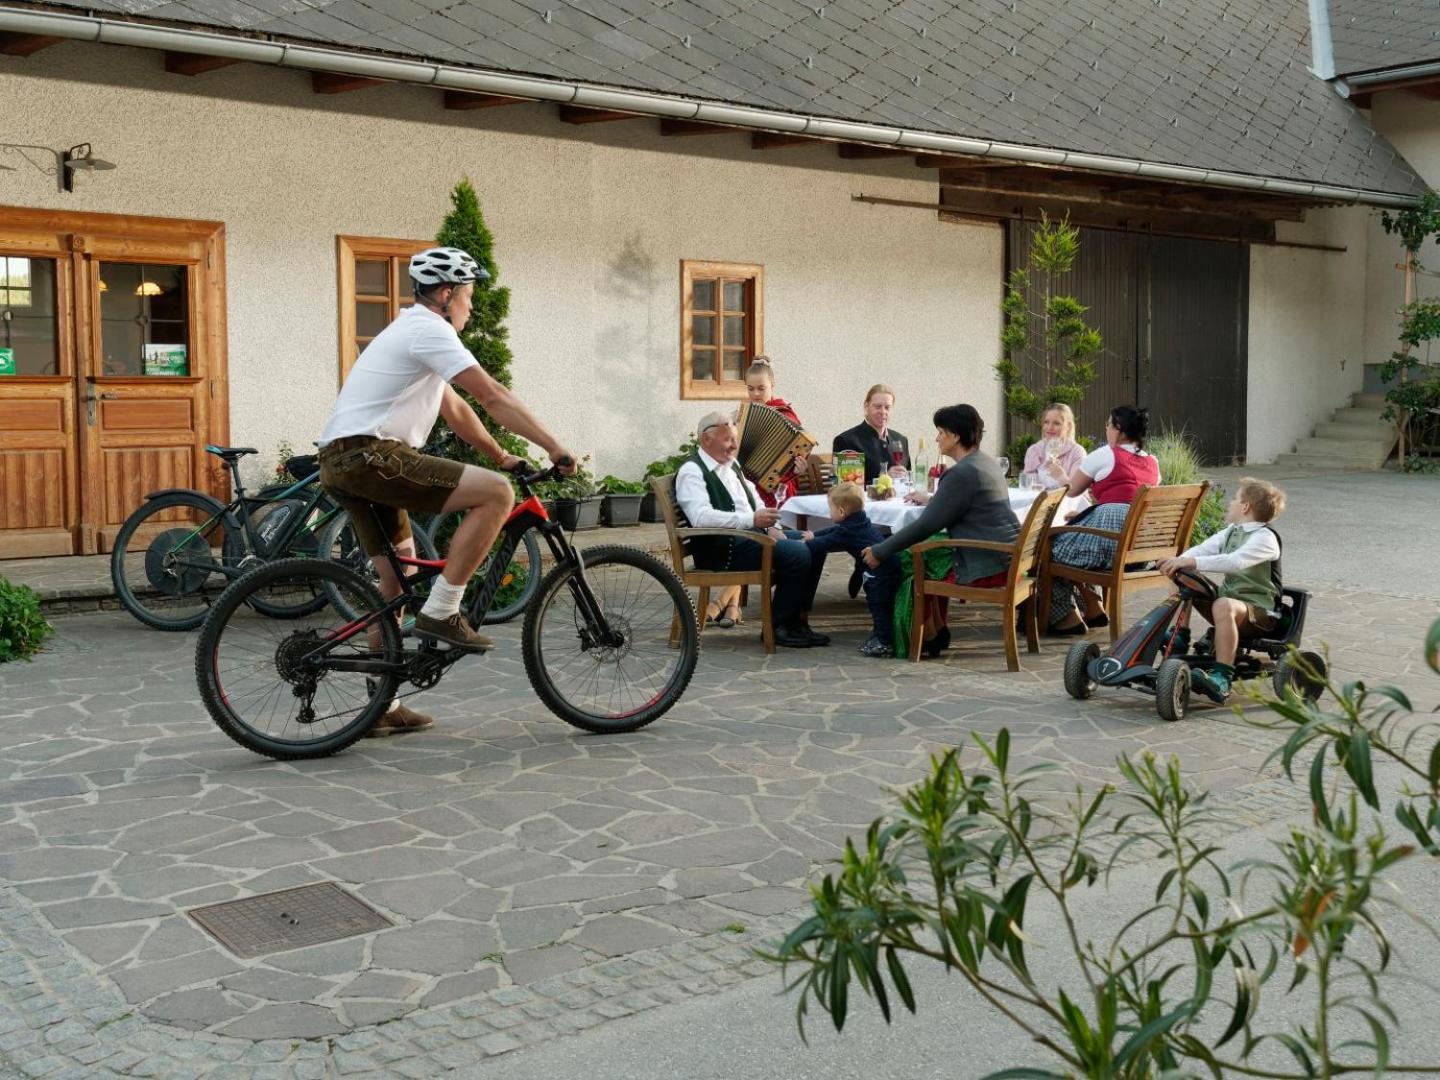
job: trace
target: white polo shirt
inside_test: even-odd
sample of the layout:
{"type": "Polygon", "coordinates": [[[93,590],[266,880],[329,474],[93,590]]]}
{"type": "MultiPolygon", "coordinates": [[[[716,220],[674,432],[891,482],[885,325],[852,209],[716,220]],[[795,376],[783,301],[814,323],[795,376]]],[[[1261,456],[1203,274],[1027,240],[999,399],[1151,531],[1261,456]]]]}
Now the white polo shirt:
{"type": "Polygon", "coordinates": [[[364,436],[398,440],[418,449],[424,444],[439,414],[445,386],[468,367],[479,366],[447,319],[417,303],[407,308],[366,346],[346,379],[319,440],[320,447],[343,437],[364,436]]]}

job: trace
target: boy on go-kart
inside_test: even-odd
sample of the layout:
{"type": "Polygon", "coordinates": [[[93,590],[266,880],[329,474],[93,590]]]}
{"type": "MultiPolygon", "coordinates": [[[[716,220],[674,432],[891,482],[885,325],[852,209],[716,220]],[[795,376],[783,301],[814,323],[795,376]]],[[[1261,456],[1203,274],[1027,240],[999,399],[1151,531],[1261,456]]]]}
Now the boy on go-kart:
{"type": "MultiPolygon", "coordinates": [[[[1281,589],[1281,541],[1269,523],[1280,516],[1285,506],[1285,494],[1269,482],[1243,477],[1225,515],[1228,527],[1177,556],[1161,560],[1157,567],[1172,578],[1177,570],[1193,568],[1202,572],[1225,575],[1214,602],[1196,598],[1195,607],[1215,628],[1215,665],[1209,670],[1193,669],[1191,685],[1219,704],[1229,697],[1241,631],[1247,627],[1264,634],[1277,626],[1281,589]]],[[[1176,653],[1183,654],[1188,648],[1188,641],[1176,641],[1176,653]]]]}

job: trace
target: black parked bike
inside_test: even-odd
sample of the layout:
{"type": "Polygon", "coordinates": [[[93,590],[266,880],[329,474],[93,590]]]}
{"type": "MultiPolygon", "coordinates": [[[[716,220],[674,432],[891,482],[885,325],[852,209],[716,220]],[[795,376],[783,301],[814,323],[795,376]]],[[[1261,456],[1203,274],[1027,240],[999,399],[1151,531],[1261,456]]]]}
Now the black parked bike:
{"type": "MultiPolygon", "coordinates": [[[[237,466],[241,458],[257,452],[254,448],[207,446],[207,452],[221,458],[231,475],[234,498],[225,505],[204,492],[188,489],[165,489],[148,494],[144,503],[123,523],[111,554],[111,579],[123,607],[143,623],[159,630],[182,631],[199,627],[222,590],[245,573],[274,560],[297,557],[338,559],[358,568],[369,566],[343,514],[318,484],[318,459],[312,455],[290,457],[287,466],[294,483],[269,485],[253,495],[247,494],[237,466]]],[[[249,599],[255,610],[274,618],[291,619],[314,613],[326,604],[328,596],[319,590],[310,596],[260,592],[249,599]]],[[[427,539],[417,538],[417,549],[427,556],[434,555],[427,539]]]]}
{"type": "MultiPolygon", "coordinates": [[[[337,562],[291,558],[259,568],[230,586],[216,602],[197,643],[196,668],[201,697],[213,720],[232,740],[257,753],[284,760],[320,757],[341,751],[363,735],[383,714],[403,683],[421,690],[434,686],[465,652],[424,639],[410,649],[402,641],[401,617],[420,603],[417,591],[443,570],[443,561],[398,556],[388,545],[385,554],[406,590],[387,603],[369,581],[337,562]],[[311,596],[327,588],[342,595],[354,618],[331,610],[314,612],[291,624],[254,617],[257,597],[311,596]]],[[[555,468],[516,478],[525,497],[508,518],[476,603],[482,615],[493,602],[517,544],[532,529],[544,538],[555,560],[527,611],[520,640],[526,673],[539,698],[560,718],[591,733],[631,732],[657,719],[681,699],[700,656],[698,630],[688,593],[669,568],[641,550],[615,545],[594,548],[580,555],[529,488],[558,474],[555,468]]]]}

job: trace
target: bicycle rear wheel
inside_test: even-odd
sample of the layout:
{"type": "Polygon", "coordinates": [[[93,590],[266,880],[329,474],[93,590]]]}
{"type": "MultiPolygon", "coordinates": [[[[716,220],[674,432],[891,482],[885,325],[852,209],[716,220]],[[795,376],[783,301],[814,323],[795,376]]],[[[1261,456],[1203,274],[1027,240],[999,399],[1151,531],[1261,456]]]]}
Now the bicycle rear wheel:
{"type": "MultiPolygon", "coordinates": [[[[347,513],[341,511],[333,516],[322,533],[319,542],[320,558],[350,569],[378,589],[379,578],[371,560],[361,547],[347,513]]],[[[358,618],[360,613],[350,608],[346,592],[333,584],[326,585],[325,597],[335,610],[348,618],[358,618]]],[[[413,530],[417,557],[434,560],[438,557],[428,534],[418,527],[413,530]]],[[[428,592],[428,582],[416,595],[423,596],[428,592]]]]}
{"type": "Polygon", "coordinates": [[[667,712],[684,694],[698,662],[700,646],[695,613],[688,594],[671,570],[643,551],[623,546],[601,546],[585,552],[583,579],[574,565],[559,565],[542,580],[536,597],[527,611],[522,634],[522,649],[527,675],[540,698],[560,719],[594,733],[623,733],[643,727],[667,712]],[[605,642],[586,616],[583,600],[588,592],[601,609],[614,637],[605,642]]]}
{"type": "Polygon", "coordinates": [[[176,491],[149,499],[127,518],[116,537],[111,553],[111,577],[118,597],[127,611],[149,627],[169,631],[192,630],[203,622],[211,606],[232,580],[221,569],[238,567],[244,555],[244,539],[224,518],[225,507],[201,492],[176,491]]]}
{"type": "MultiPolygon", "coordinates": [[[[541,548],[536,529],[531,528],[524,533],[511,558],[504,578],[491,603],[490,609],[482,613],[474,611],[474,603],[481,585],[488,576],[494,556],[494,549],[470,579],[461,608],[469,612],[472,623],[494,625],[510,621],[526,610],[539,588],[541,580],[541,548]]],[[[464,513],[434,515],[427,524],[426,531],[435,549],[448,555],[450,540],[464,513]]],[[[496,541],[496,549],[504,538],[503,534],[496,541]]]]}
{"type": "Polygon", "coordinates": [[[196,671],[201,697],[212,719],[231,739],[253,752],[282,760],[323,757],[340,751],[362,736],[384,712],[395,694],[398,678],[394,671],[338,670],[336,665],[375,662],[398,665],[402,658],[401,637],[393,616],[372,617],[384,604],[373,586],[342,566],[314,559],[290,559],[268,564],[238,580],[219,597],[196,645],[196,671]],[[251,610],[255,596],[313,595],[330,589],[340,592],[356,619],[326,609],[283,623],[257,617],[251,610]],[[357,621],[371,621],[355,634],[357,621]],[[326,643],[339,638],[341,643],[325,650],[326,643]]]}

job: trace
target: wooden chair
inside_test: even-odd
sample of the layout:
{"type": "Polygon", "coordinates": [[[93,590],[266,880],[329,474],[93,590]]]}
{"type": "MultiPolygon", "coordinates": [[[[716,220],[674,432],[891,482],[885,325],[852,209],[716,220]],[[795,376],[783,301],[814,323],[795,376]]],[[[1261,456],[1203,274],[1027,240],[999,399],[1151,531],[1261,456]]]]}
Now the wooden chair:
{"type": "MultiPolygon", "coordinates": [[[[1064,495],[1063,488],[1040,495],[1033,503],[1015,541],[1009,544],[967,539],[926,541],[909,548],[914,566],[914,600],[909,656],[914,663],[919,661],[923,642],[925,598],[931,597],[997,604],[1001,609],[1007,665],[1011,672],[1020,670],[1015,613],[1020,604],[1033,596],[1037,583],[1030,573],[1064,495]],[[937,549],[968,549],[1007,552],[1012,557],[1005,585],[993,588],[978,588],[929,579],[925,575],[925,553],[937,549]]],[[[1036,603],[1029,604],[1026,626],[1027,648],[1030,653],[1039,653],[1036,603]]]]}
{"type": "Polygon", "coordinates": [[[808,456],[808,470],[798,477],[798,485],[797,489],[799,494],[827,494],[836,483],[832,453],[813,451],[808,456]]]}
{"type": "MultiPolygon", "coordinates": [[[[693,559],[690,541],[698,537],[736,538],[736,529],[681,527],[679,511],[675,496],[675,474],[650,478],[663,517],[670,545],[673,569],[684,585],[698,588],[697,623],[703,634],[711,589],[738,585],[742,587],[741,606],[747,602],[749,586],[757,586],[760,592],[761,626],[764,648],[767,653],[775,652],[774,629],[771,608],[772,557],[775,539],[762,533],[747,533],[744,538],[762,545],[761,564],[757,570],[712,571],[686,567],[686,559],[693,559]]],[[[672,629],[672,645],[679,639],[679,622],[672,629]]]]}
{"type": "Polygon", "coordinates": [[[1060,526],[1050,530],[1051,538],[1069,533],[1089,534],[1117,541],[1117,549],[1111,568],[1097,570],[1077,568],[1054,562],[1048,539],[1040,556],[1038,616],[1042,625],[1048,625],[1050,585],[1054,578],[1102,588],[1112,643],[1120,636],[1125,589],[1165,578],[1159,570],[1144,566],[1178,554],[1188,546],[1193,525],[1210,484],[1206,483],[1139,488],[1121,530],[1113,531],[1082,526],[1060,526]]]}

